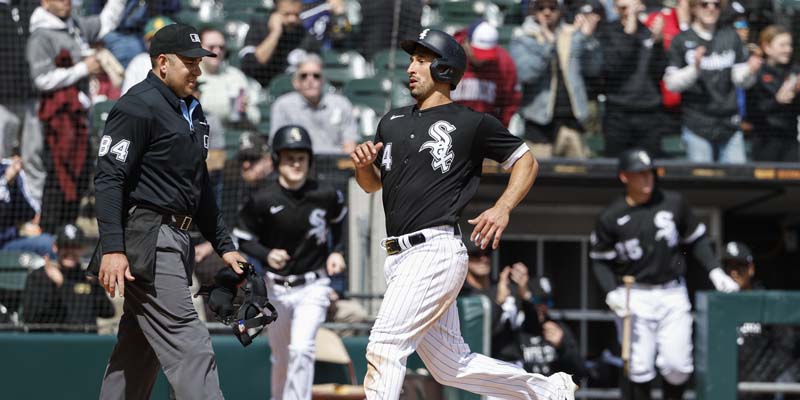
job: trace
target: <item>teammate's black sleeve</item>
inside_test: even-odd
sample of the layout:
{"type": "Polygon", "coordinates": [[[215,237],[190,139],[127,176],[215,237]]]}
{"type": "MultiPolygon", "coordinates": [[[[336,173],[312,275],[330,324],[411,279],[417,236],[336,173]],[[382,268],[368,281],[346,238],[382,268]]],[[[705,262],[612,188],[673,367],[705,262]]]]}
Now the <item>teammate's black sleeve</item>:
{"type": "Polygon", "coordinates": [[[255,197],[250,194],[245,200],[239,214],[236,230],[239,241],[239,247],[241,251],[265,263],[268,255],[272,249],[268,248],[259,242],[258,235],[260,228],[264,223],[260,210],[267,208],[266,204],[261,205],[257,204],[255,197]]]}
{"type": "Polygon", "coordinates": [[[599,285],[603,291],[604,295],[613,290],[618,286],[617,280],[610,262],[603,260],[598,260],[596,259],[592,261],[592,270],[599,285]]]}
{"type": "MultiPolygon", "coordinates": [[[[126,193],[130,188],[126,186],[138,172],[142,157],[145,153],[151,139],[151,120],[146,116],[134,115],[115,106],[109,114],[100,144],[95,180],[96,194],[96,211],[103,254],[111,252],[121,252],[125,251],[123,231],[123,214],[126,210],[126,193]]],[[[143,104],[139,106],[146,110],[147,105],[143,104]]]]}
{"type": "Polygon", "coordinates": [[[714,254],[713,245],[706,233],[706,225],[700,221],[693,212],[687,201],[681,195],[679,210],[680,214],[678,227],[681,237],[683,243],[691,245],[692,256],[708,271],[720,266],[714,254]]]}
{"type": "Polygon", "coordinates": [[[210,182],[206,165],[204,163],[203,168],[203,187],[198,209],[195,216],[198,228],[205,238],[209,241],[220,256],[228,252],[236,250],[227,231],[212,188],[210,182]]]}
{"type": "Polygon", "coordinates": [[[483,158],[488,158],[502,164],[503,168],[507,169],[511,168],[516,160],[528,151],[527,147],[521,139],[512,135],[502,123],[496,118],[488,114],[484,114],[479,124],[477,129],[479,133],[476,137],[482,137],[483,141],[482,145],[475,147],[483,151],[483,158]]]}
{"type": "Polygon", "coordinates": [[[332,246],[331,251],[340,253],[344,255],[345,251],[343,237],[343,222],[347,215],[348,209],[345,204],[344,194],[339,190],[334,190],[334,198],[331,203],[332,205],[326,214],[330,217],[328,222],[331,235],[331,240],[332,246]]]}
{"type": "Polygon", "coordinates": [[[693,243],[691,252],[694,259],[700,263],[708,272],[720,266],[720,264],[714,254],[712,241],[706,236],[704,235],[693,243]]]}
{"type": "Polygon", "coordinates": [[[598,283],[606,294],[617,287],[617,280],[614,271],[613,264],[618,257],[615,245],[617,241],[614,231],[608,227],[601,215],[597,221],[595,229],[591,234],[590,243],[591,244],[590,257],[592,260],[592,269],[598,283]]]}

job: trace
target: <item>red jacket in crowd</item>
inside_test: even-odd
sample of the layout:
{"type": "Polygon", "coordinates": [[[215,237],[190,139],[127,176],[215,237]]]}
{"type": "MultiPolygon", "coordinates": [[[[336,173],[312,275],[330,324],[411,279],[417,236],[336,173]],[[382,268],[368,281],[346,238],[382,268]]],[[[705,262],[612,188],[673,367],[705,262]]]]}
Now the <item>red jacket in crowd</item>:
{"type": "MultiPolygon", "coordinates": [[[[469,107],[476,111],[489,113],[497,118],[507,127],[512,116],[518,110],[521,100],[521,92],[517,82],[517,74],[515,65],[512,58],[506,50],[498,45],[497,50],[497,58],[493,60],[487,60],[478,67],[468,60],[466,70],[460,82],[455,90],[451,92],[451,97],[455,102],[469,107]]],[[[460,43],[467,38],[467,30],[457,32],[454,36],[460,43]]]]}

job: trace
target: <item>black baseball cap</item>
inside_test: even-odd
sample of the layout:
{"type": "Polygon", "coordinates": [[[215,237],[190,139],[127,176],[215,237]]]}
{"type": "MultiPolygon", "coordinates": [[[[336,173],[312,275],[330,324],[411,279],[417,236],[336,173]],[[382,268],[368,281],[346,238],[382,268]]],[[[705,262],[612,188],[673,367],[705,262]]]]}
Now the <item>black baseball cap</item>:
{"type": "Polygon", "coordinates": [[[84,246],[84,234],[81,228],[72,224],[66,224],[59,228],[56,234],[56,246],[60,248],[72,248],[84,246]]]}
{"type": "Polygon", "coordinates": [[[247,131],[241,134],[239,138],[239,148],[238,157],[239,161],[255,161],[260,159],[270,153],[270,149],[267,143],[268,139],[258,133],[247,131]]]}
{"type": "Polygon", "coordinates": [[[150,46],[149,54],[153,57],[162,54],[175,54],[190,58],[207,57],[217,57],[217,55],[201,47],[200,35],[195,27],[185,24],[175,23],[176,24],[167,25],[157,31],[152,40],[150,46]]]}
{"type": "Polygon", "coordinates": [[[751,251],[748,246],[741,242],[731,241],[726,244],[724,249],[723,256],[723,261],[732,261],[737,263],[748,264],[753,262],[753,256],[751,251]]]}
{"type": "Polygon", "coordinates": [[[652,158],[645,150],[638,148],[634,148],[626,151],[621,154],[618,161],[618,171],[623,172],[640,172],[655,169],[652,158]]]}

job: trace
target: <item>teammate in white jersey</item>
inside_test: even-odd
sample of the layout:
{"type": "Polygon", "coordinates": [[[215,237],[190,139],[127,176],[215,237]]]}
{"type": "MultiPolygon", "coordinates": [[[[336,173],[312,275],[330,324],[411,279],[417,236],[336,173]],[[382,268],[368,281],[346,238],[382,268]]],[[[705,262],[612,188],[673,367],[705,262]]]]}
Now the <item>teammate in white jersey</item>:
{"type": "Polygon", "coordinates": [[[509,133],[496,118],[451,102],[450,95],[464,73],[466,59],[463,49],[452,37],[441,31],[426,29],[414,40],[403,41],[400,46],[411,55],[408,70],[411,94],[417,101],[416,105],[393,110],[381,120],[374,140],[359,145],[351,155],[356,168],[356,180],[366,192],[382,189],[388,238],[381,242],[388,254],[384,267],[388,287],[371,333],[367,350],[368,370],[364,384],[368,399],[399,399],[407,357],[416,350],[437,382],[487,396],[518,399],[573,399],[576,386],[569,375],[560,372],[549,377],[527,373],[521,367],[471,352],[461,336],[455,301],[467,273],[467,253],[456,224],[464,207],[477,190],[484,157],[496,160],[511,172],[508,187],[493,207],[468,222],[475,226],[470,238],[482,247],[497,247],[511,211],[527,194],[537,174],[537,163],[525,144],[509,133]]]}

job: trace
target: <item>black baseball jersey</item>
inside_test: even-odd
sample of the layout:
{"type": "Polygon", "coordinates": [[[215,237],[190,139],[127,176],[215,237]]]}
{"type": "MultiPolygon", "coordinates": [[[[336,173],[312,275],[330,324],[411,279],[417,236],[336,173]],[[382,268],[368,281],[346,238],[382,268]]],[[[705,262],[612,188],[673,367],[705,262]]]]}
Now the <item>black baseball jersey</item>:
{"type": "Polygon", "coordinates": [[[665,283],[684,275],[686,268],[685,259],[678,245],[692,243],[705,234],[706,226],[698,220],[683,197],[678,193],[656,189],[648,203],[636,206],[630,206],[623,197],[615,201],[600,214],[594,231],[591,236],[591,248],[590,257],[595,260],[605,261],[611,263],[615,276],[633,275],[638,283],[653,284],[665,283]]]}
{"type": "Polygon", "coordinates": [[[375,160],[376,167],[380,167],[387,232],[391,236],[397,236],[434,226],[455,224],[462,210],[477,190],[480,178],[483,159],[489,158],[502,163],[507,169],[528,150],[526,145],[518,138],[510,134],[500,121],[488,114],[476,112],[455,102],[422,110],[412,106],[392,110],[381,119],[374,141],[385,144],[375,160]]]}
{"type": "Polygon", "coordinates": [[[131,88],[115,105],[109,114],[99,148],[97,171],[95,179],[97,216],[103,253],[125,251],[123,234],[124,212],[134,205],[155,209],[167,214],[191,215],[203,236],[210,241],[219,254],[235,250],[224,224],[211,188],[205,160],[208,152],[209,128],[201,106],[192,96],[180,100],[160,79],[150,72],[145,80],[131,88]]]}
{"type": "Polygon", "coordinates": [[[707,50],[701,62],[700,75],[696,83],[681,93],[682,99],[683,123],[696,134],[709,138],[724,138],[733,134],[738,128],[739,121],[736,92],[732,79],[732,67],[736,64],[746,62],[748,57],[746,49],[733,29],[725,27],[716,31],[710,41],[704,39],[692,29],[684,31],[674,38],[668,53],[669,67],[682,68],[695,63],[695,49],[703,45],[707,50]]]}
{"type": "Polygon", "coordinates": [[[233,233],[238,238],[241,251],[263,262],[266,269],[280,275],[296,275],[325,267],[328,255],[333,251],[342,252],[341,231],[341,224],[347,213],[344,196],[341,191],[309,179],[303,187],[295,191],[289,190],[281,186],[275,179],[269,184],[247,198],[239,213],[239,221],[233,233]],[[275,270],[266,263],[267,256],[272,249],[285,249],[291,258],[283,269],[275,270]]]}

